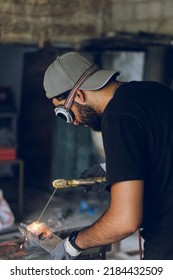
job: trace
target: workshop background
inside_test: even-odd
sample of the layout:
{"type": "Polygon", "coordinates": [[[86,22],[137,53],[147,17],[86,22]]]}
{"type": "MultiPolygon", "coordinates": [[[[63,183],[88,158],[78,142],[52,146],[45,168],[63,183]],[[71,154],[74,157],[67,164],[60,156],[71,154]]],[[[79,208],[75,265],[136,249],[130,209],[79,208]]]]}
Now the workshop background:
{"type": "MultiPolygon", "coordinates": [[[[93,59],[99,66],[115,69],[120,69],[122,73],[119,79],[126,80],[157,80],[173,88],[173,1],[169,0],[71,0],[5,0],[0,0],[0,188],[13,213],[15,220],[14,224],[5,229],[0,228],[0,242],[20,238],[17,227],[19,223],[37,219],[53,191],[52,180],[60,178],[77,178],[84,169],[104,161],[104,154],[100,134],[91,132],[88,128],[68,126],[55,118],[52,105],[45,97],[43,86],[43,77],[45,69],[57,56],[69,51],[78,51],[93,59]]],[[[70,229],[89,225],[101,215],[109,205],[109,194],[86,192],[78,186],[76,189],[58,190],[52,200],[44,218],[44,222],[56,223],[58,230],[70,229]]],[[[138,242],[136,234],[128,242],[114,245],[109,253],[111,258],[136,258],[138,247],[138,242]]]]}

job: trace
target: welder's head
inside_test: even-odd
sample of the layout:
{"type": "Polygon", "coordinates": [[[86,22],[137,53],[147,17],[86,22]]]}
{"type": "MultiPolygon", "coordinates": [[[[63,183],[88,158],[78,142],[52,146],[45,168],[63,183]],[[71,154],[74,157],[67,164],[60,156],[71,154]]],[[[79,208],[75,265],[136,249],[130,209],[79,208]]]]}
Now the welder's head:
{"type": "Polygon", "coordinates": [[[56,59],[47,69],[44,76],[44,88],[46,92],[46,96],[50,99],[55,98],[61,98],[65,97],[66,101],[63,105],[58,105],[55,109],[55,114],[65,119],[68,123],[72,123],[74,119],[73,113],[70,109],[74,101],[75,95],[77,89],[86,90],[96,90],[101,88],[110,80],[113,75],[119,75],[120,71],[107,70],[99,68],[96,64],[90,61],[78,53],[76,52],[70,52],[56,58],[56,59]]]}

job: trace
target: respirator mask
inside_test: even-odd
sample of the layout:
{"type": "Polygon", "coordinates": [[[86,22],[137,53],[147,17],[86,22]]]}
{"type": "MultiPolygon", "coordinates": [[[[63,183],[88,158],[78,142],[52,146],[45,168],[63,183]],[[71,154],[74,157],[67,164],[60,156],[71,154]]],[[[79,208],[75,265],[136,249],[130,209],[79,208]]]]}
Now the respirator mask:
{"type": "Polygon", "coordinates": [[[76,90],[80,88],[80,87],[85,81],[86,80],[97,71],[99,70],[99,67],[95,65],[93,65],[87,69],[79,79],[71,90],[64,104],[65,105],[59,105],[54,109],[55,115],[60,117],[66,121],[68,123],[73,123],[75,119],[75,118],[74,114],[70,108],[72,107],[76,92],[76,90]]]}

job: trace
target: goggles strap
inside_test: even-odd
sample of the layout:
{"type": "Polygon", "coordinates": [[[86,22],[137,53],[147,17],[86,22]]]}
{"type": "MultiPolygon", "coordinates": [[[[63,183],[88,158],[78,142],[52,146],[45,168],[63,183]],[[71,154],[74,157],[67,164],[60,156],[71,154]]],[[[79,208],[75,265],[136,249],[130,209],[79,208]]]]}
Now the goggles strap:
{"type": "Polygon", "coordinates": [[[85,81],[93,74],[100,69],[99,68],[97,65],[93,65],[87,69],[75,84],[71,90],[64,104],[64,108],[67,109],[69,109],[71,106],[73,102],[76,91],[84,82],[85,81]]]}

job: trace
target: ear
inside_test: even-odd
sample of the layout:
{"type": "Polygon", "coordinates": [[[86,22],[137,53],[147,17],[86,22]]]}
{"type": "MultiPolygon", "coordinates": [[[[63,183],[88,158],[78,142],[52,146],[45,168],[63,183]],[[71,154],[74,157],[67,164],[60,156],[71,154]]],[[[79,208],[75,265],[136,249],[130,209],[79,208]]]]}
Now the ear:
{"type": "Polygon", "coordinates": [[[80,104],[83,104],[85,101],[85,95],[84,91],[83,91],[79,89],[77,89],[75,96],[75,100],[74,98],[75,102],[76,102],[80,104]]]}

